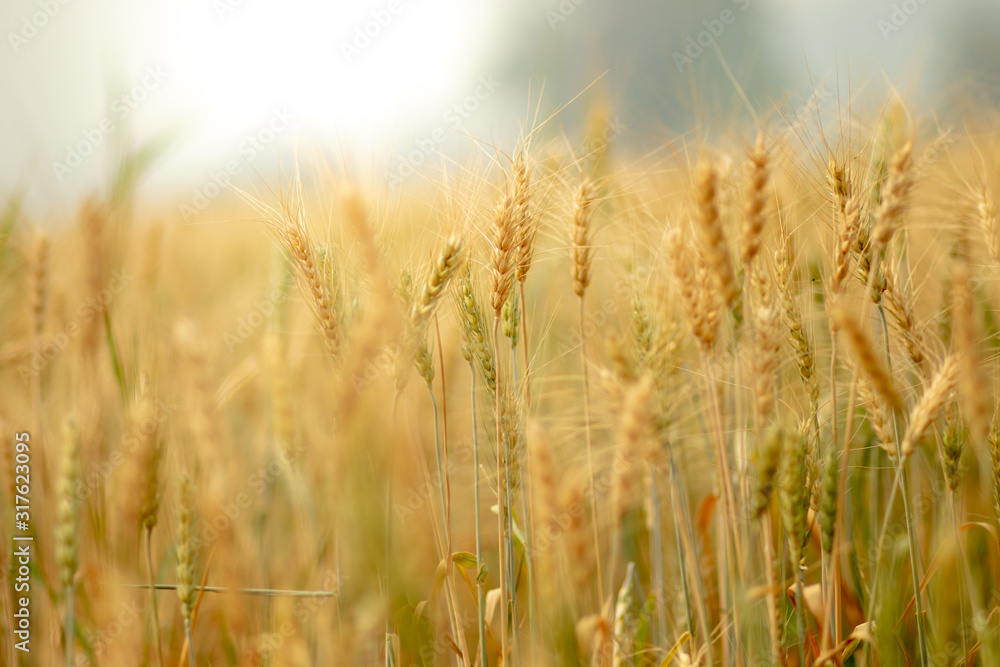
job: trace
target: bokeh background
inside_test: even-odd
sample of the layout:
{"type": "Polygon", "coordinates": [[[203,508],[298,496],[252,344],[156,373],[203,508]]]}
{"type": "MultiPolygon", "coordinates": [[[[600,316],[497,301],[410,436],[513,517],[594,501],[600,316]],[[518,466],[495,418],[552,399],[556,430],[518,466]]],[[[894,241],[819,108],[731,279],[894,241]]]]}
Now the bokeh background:
{"type": "Polygon", "coordinates": [[[212,184],[224,181],[248,188],[269,183],[293,162],[320,159],[379,185],[437,177],[448,166],[491,154],[542,122],[549,134],[578,142],[596,104],[602,105],[608,134],[625,153],[649,154],[680,139],[698,138],[701,126],[728,127],[719,117],[738,123],[791,124],[798,115],[843,117],[845,108],[865,94],[882,100],[895,88],[927,117],[955,124],[969,106],[995,102],[1000,85],[1000,3],[995,0],[710,0],[635,0],[621,3],[604,0],[376,0],[371,2],[311,0],[4,0],[0,7],[0,196],[21,195],[32,214],[54,220],[72,210],[83,196],[103,190],[123,154],[141,155],[143,200],[157,206],[167,199],[188,220],[217,194],[212,184]]]}

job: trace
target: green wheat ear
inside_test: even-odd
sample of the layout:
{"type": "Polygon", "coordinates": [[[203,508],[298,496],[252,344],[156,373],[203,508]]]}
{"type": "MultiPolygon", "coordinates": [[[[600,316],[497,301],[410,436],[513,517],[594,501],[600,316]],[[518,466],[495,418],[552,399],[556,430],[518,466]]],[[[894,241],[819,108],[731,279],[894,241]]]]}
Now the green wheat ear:
{"type": "Polygon", "coordinates": [[[178,532],[176,550],[177,593],[180,604],[188,650],[188,665],[194,665],[194,650],[192,642],[192,632],[193,612],[197,595],[195,584],[196,555],[195,530],[197,519],[195,507],[195,486],[189,474],[185,471],[181,476],[178,512],[178,532]]]}
{"type": "Polygon", "coordinates": [[[820,488],[820,503],[819,524],[821,533],[822,549],[828,556],[832,553],[836,520],[840,469],[839,462],[839,457],[835,447],[830,447],[827,454],[822,475],[822,482],[820,488]]]}
{"type": "Polygon", "coordinates": [[[801,560],[803,550],[808,542],[809,534],[808,511],[810,507],[811,493],[808,475],[808,452],[806,439],[796,434],[784,439],[779,494],[782,518],[793,560],[797,566],[801,560]]]}
{"type": "Polygon", "coordinates": [[[79,564],[79,543],[78,530],[80,507],[78,496],[81,483],[81,435],[75,421],[67,420],[64,429],[65,447],[57,491],[58,497],[56,528],[56,559],[59,567],[60,581],[64,594],[65,609],[64,628],[66,648],[66,667],[71,667],[74,663],[73,657],[76,638],[74,601],[75,595],[75,577],[79,564]]]}
{"type": "Polygon", "coordinates": [[[788,432],[781,426],[776,424],[769,427],[765,433],[758,452],[755,464],[757,476],[757,483],[753,500],[753,516],[760,518],[769,508],[776,484],[776,478],[782,458],[782,454],[786,447],[785,442],[789,436],[788,432]]]}

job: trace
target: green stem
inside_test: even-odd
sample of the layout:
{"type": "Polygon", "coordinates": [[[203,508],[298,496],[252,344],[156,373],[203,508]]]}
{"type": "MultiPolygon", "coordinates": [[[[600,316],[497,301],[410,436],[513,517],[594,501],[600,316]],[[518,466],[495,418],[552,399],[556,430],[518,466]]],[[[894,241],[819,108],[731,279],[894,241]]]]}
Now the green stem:
{"type": "Polygon", "coordinates": [[[191,623],[190,619],[186,618],[184,621],[184,628],[187,645],[188,667],[195,667],[194,651],[193,647],[191,623]]]}
{"type": "Polygon", "coordinates": [[[152,628],[155,646],[158,667],[163,667],[162,652],[162,646],[160,632],[160,625],[158,615],[158,606],[156,592],[153,586],[154,582],[151,549],[152,528],[147,528],[146,533],[146,561],[151,612],[152,628]]]}
{"type": "Polygon", "coordinates": [[[651,464],[649,468],[651,513],[652,529],[650,533],[650,543],[653,583],[658,621],[656,628],[657,633],[654,638],[656,645],[664,645],[667,636],[666,613],[666,605],[664,591],[664,571],[662,531],[658,491],[655,470],[651,464]]]}
{"type": "Polygon", "coordinates": [[[470,358],[469,364],[471,376],[471,400],[473,443],[475,526],[477,569],[478,627],[481,667],[488,667],[488,661],[485,641],[486,637],[485,622],[485,584],[479,578],[484,566],[482,546],[479,451],[478,427],[476,403],[475,369],[470,358]]]}
{"type": "Polygon", "coordinates": [[[74,598],[74,588],[72,582],[65,587],[66,610],[65,615],[65,643],[66,663],[67,667],[73,667],[74,663],[75,633],[74,598]]]}
{"type": "MultiPolygon", "coordinates": [[[[897,411],[893,411],[893,421],[900,481],[899,487],[902,491],[908,541],[911,559],[911,575],[914,591],[916,624],[922,665],[930,665],[925,635],[922,595],[920,585],[922,568],[920,551],[916,539],[916,526],[910,502],[910,492],[905,469],[906,461],[903,457],[900,443],[902,434],[897,411]]],[[[877,308],[882,326],[882,334],[888,372],[892,376],[892,366],[887,323],[883,305],[880,300],[877,308]]]]}
{"type": "MultiPolygon", "coordinates": [[[[506,454],[503,446],[501,422],[501,398],[500,375],[498,371],[497,376],[497,396],[495,410],[496,441],[498,465],[498,483],[497,487],[498,505],[497,510],[500,583],[501,619],[501,654],[499,662],[506,664],[508,643],[507,630],[508,602],[507,598],[508,594],[506,540],[506,521],[505,494],[504,490],[506,486],[506,454]]],[[[494,350],[500,351],[498,342],[500,317],[498,312],[494,319],[493,336],[494,350]]]]}

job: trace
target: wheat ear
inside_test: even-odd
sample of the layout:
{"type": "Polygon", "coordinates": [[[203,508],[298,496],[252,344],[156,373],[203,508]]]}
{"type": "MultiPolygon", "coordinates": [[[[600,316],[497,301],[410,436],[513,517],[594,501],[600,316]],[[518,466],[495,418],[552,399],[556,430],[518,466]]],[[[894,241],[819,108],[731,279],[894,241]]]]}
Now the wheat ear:
{"type": "Polygon", "coordinates": [[[978,348],[978,334],[975,319],[976,301],[972,290],[971,277],[967,265],[962,264],[956,267],[953,278],[953,326],[953,343],[955,350],[960,356],[960,388],[966,421],[968,425],[970,441],[977,447],[985,442],[990,426],[990,417],[992,410],[989,404],[987,384],[983,376],[978,348]]]}
{"type": "Polygon", "coordinates": [[[443,295],[450,281],[460,266],[462,258],[463,243],[460,238],[452,236],[448,240],[432,266],[419,294],[413,305],[411,318],[415,328],[420,329],[426,325],[443,295]]]}
{"type": "Polygon", "coordinates": [[[300,210],[296,217],[287,219],[281,223],[277,230],[279,235],[290,252],[300,275],[302,288],[320,327],[328,351],[335,357],[339,354],[340,344],[340,332],[335,312],[333,299],[326,279],[317,260],[315,248],[305,223],[304,215],[300,210]]]}
{"type": "Polygon", "coordinates": [[[590,219],[596,195],[596,189],[593,184],[588,181],[584,181],[577,190],[574,201],[574,212],[572,220],[570,236],[571,244],[570,248],[572,275],[574,286],[574,292],[582,299],[590,282],[591,249],[590,240],[590,219]]]}
{"type": "Polygon", "coordinates": [[[73,667],[76,635],[74,602],[75,594],[75,577],[79,563],[79,540],[78,535],[79,509],[78,492],[81,482],[81,455],[80,432],[74,421],[68,421],[65,427],[65,438],[66,448],[63,454],[61,470],[58,487],[58,498],[56,528],[56,559],[58,564],[65,605],[64,634],[67,667],[73,667]]]}
{"type": "Polygon", "coordinates": [[[803,551],[809,539],[810,482],[808,474],[806,441],[800,435],[787,440],[782,464],[780,493],[781,513],[789,548],[797,591],[798,604],[796,613],[800,640],[799,644],[800,664],[806,664],[804,658],[804,617],[802,608],[803,594],[803,551]]]}
{"type": "Polygon", "coordinates": [[[713,277],[726,304],[731,305],[736,299],[739,289],[724,235],[717,202],[717,185],[718,177],[716,169],[710,161],[704,160],[698,164],[694,176],[696,208],[697,212],[696,218],[703,245],[705,260],[712,272],[713,277]]]}
{"type": "Polygon", "coordinates": [[[909,422],[902,440],[901,452],[904,457],[909,457],[914,451],[921,438],[947,401],[958,380],[960,365],[957,356],[953,354],[946,359],[941,366],[919,400],[911,411],[909,422]]]}
{"type": "Polygon", "coordinates": [[[151,543],[153,531],[157,524],[160,505],[160,471],[163,449],[158,437],[158,423],[152,417],[152,404],[148,401],[144,401],[138,413],[137,424],[145,424],[148,419],[155,423],[151,433],[142,428],[142,438],[139,463],[141,479],[140,502],[138,517],[140,527],[145,533],[145,556],[150,597],[151,622],[155,645],[157,664],[162,666],[163,662],[157,599],[154,587],[154,578],[151,543]]]}
{"type": "Polygon", "coordinates": [[[872,236],[877,251],[886,247],[894,232],[898,229],[907,201],[907,197],[912,185],[912,177],[910,167],[910,160],[913,146],[911,141],[908,141],[894,151],[890,161],[889,168],[884,187],[881,193],[881,201],[875,217],[875,221],[872,236]]]}
{"type": "Polygon", "coordinates": [[[503,307],[509,297],[516,268],[514,263],[517,249],[517,220],[515,214],[515,201],[511,195],[507,194],[498,206],[494,219],[493,234],[490,261],[490,302],[495,315],[499,317],[503,307]]]}
{"type": "Polygon", "coordinates": [[[783,231],[781,244],[774,254],[776,283],[776,290],[781,307],[784,321],[788,329],[788,340],[794,349],[796,365],[800,377],[808,392],[814,407],[819,395],[819,383],[816,375],[814,347],[808,336],[800,309],[796,299],[795,273],[792,236],[783,231]]]}
{"type": "Polygon", "coordinates": [[[891,375],[877,355],[874,343],[853,314],[842,304],[836,304],[831,307],[830,313],[831,321],[837,330],[845,333],[848,344],[858,363],[872,381],[876,389],[892,408],[898,410],[902,409],[902,401],[897,391],[891,375]]]}
{"type": "Polygon", "coordinates": [[[896,269],[891,263],[887,262],[882,265],[885,284],[882,294],[884,303],[899,331],[904,346],[911,361],[916,369],[920,372],[925,357],[924,342],[920,332],[916,327],[914,320],[911,301],[907,293],[897,284],[896,269]]]}
{"type": "Polygon", "coordinates": [[[750,156],[750,166],[749,187],[747,191],[744,215],[742,246],[742,256],[745,264],[749,265],[760,250],[761,236],[766,220],[767,187],[769,176],[769,157],[764,145],[764,138],[762,133],[758,133],[755,147],[750,156]]]}
{"type": "Polygon", "coordinates": [[[195,488],[191,477],[186,472],[182,474],[180,485],[179,519],[176,555],[177,594],[180,603],[188,654],[188,663],[191,667],[195,666],[192,636],[192,627],[193,613],[197,592],[195,585],[196,552],[195,541],[196,512],[195,507],[195,488]]]}

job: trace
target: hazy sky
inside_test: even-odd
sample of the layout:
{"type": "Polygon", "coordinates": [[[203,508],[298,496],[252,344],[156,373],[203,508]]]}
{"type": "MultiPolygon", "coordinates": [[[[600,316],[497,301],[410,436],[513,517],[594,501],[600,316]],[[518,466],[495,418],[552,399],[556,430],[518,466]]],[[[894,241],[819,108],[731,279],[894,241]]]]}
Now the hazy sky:
{"type": "Polygon", "coordinates": [[[81,195],[98,190],[108,178],[112,137],[127,137],[136,145],[160,138],[170,141],[148,179],[147,190],[168,189],[183,199],[224,171],[238,182],[299,151],[368,158],[394,153],[398,170],[405,155],[432,160],[467,134],[503,140],[524,123],[544,81],[546,105],[560,106],[600,74],[613,108],[639,143],[647,131],[684,122],[685,95],[694,87],[722,84],[712,39],[757,101],[807,93],[810,80],[839,70],[840,82],[904,83],[911,94],[923,95],[968,76],[996,92],[1000,26],[1000,3],[987,0],[821,1],[763,0],[667,1],[547,0],[540,2],[492,0],[378,0],[371,2],[300,0],[4,0],[0,7],[0,95],[0,198],[23,187],[33,209],[57,215],[73,208],[81,195]],[[969,61],[981,63],[975,75],[963,69],[969,61]]]}

